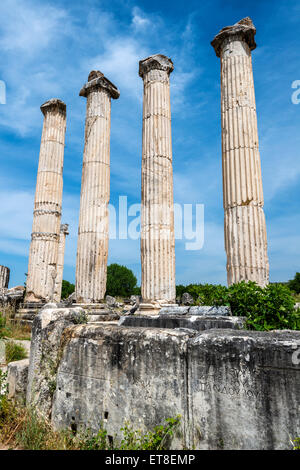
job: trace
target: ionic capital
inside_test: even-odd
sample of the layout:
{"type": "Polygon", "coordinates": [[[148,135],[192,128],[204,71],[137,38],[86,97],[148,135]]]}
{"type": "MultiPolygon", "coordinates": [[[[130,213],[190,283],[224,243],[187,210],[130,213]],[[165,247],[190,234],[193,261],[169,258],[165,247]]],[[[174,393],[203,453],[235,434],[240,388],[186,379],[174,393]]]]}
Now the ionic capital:
{"type": "Polygon", "coordinates": [[[238,22],[232,26],[228,26],[224,28],[216,35],[211,44],[214,48],[217,57],[220,57],[222,47],[225,40],[232,38],[240,39],[242,41],[246,42],[251,50],[255,49],[256,45],[254,37],[256,33],[256,29],[252,22],[251,18],[247,17],[238,22]]]}
{"type": "Polygon", "coordinates": [[[66,113],[66,104],[62,101],[61,100],[56,98],[52,98],[41,105],[41,107],[40,108],[45,117],[47,111],[52,111],[55,109],[59,109],[64,113],[66,113]]]}
{"type": "Polygon", "coordinates": [[[161,70],[167,72],[168,76],[174,69],[173,61],[169,58],[161,54],[157,54],[155,55],[149,56],[148,58],[144,59],[139,62],[139,76],[143,78],[145,74],[152,70],[161,70]]]}
{"type": "Polygon", "coordinates": [[[89,93],[93,90],[98,89],[103,89],[107,91],[113,99],[119,99],[120,93],[116,86],[109,81],[104,75],[104,74],[99,71],[91,71],[88,78],[88,81],[83,87],[80,91],[79,96],[87,97],[89,93]]]}

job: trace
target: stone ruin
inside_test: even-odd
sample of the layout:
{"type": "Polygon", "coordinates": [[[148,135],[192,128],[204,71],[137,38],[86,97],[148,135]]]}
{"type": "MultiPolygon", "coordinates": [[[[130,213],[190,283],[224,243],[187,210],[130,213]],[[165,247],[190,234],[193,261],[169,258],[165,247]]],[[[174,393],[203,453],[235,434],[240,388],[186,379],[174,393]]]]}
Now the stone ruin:
{"type": "MultiPolygon", "coordinates": [[[[126,419],[137,429],[149,430],[166,419],[181,414],[180,432],[173,437],[172,448],[227,449],[288,449],[292,439],[300,436],[299,400],[300,386],[300,333],[296,331],[255,332],[245,330],[245,318],[232,316],[229,307],[192,307],[187,297],[184,307],[175,305],[175,265],[170,93],[169,85],[173,64],[170,58],[157,54],[140,61],[139,73],[144,83],[142,173],[141,258],[142,272],[142,301],[133,315],[124,316],[118,321],[109,315],[104,302],[108,246],[109,154],[111,99],[119,98],[119,90],[100,72],[92,71],[80,94],[87,98],[86,122],[77,253],[75,302],[68,307],[59,304],[66,228],[60,231],[63,153],[65,132],[66,106],[59,100],[51,100],[41,107],[45,117],[37,182],[32,240],[30,250],[26,299],[27,307],[35,304],[37,314],[33,316],[30,360],[8,364],[10,395],[36,407],[39,412],[50,419],[56,429],[71,428],[75,433],[81,428],[89,428],[96,432],[102,422],[111,439],[116,439],[126,419]]],[[[211,43],[221,61],[222,163],[228,284],[250,279],[262,286],[267,285],[269,271],[252,67],[251,52],[256,47],[254,37],[256,30],[248,17],[233,25],[222,29],[211,43]]]]}
{"type": "Polygon", "coordinates": [[[0,306],[11,306],[15,311],[23,300],[25,288],[22,286],[17,286],[9,289],[8,287],[10,278],[10,270],[8,267],[0,265],[0,306]]]}

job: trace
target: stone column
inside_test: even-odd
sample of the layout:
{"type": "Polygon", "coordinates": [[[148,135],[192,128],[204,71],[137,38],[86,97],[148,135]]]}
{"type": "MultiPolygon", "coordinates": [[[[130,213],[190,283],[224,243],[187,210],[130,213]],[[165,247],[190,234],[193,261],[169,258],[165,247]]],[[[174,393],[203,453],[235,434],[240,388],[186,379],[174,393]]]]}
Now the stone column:
{"type": "Polygon", "coordinates": [[[268,283],[269,269],[265,218],[263,208],[264,203],[257,126],[256,108],[251,56],[251,52],[256,46],[254,38],[256,30],[250,18],[245,18],[232,26],[224,28],[219,32],[211,43],[215,50],[216,54],[221,60],[221,100],[222,136],[223,197],[225,217],[224,227],[228,284],[249,280],[256,281],[259,285],[264,286],[268,283]]]}
{"type": "Polygon", "coordinates": [[[108,208],[110,193],[110,130],[111,98],[118,99],[120,94],[118,90],[100,71],[91,71],[88,80],[80,92],[80,96],[87,97],[85,133],[85,140],[82,175],[80,208],[77,253],[76,278],[76,298],[78,303],[97,303],[105,297],[106,285],[109,229],[108,208]]]}
{"type": "Polygon", "coordinates": [[[10,276],[10,269],[7,267],[0,265],[0,290],[3,289],[8,288],[10,276]]]}
{"type": "Polygon", "coordinates": [[[166,303],[174,303],[176,295],[175,288],[175,247],[174,224],[173,183],[172,158],[171,123],[170,92],[170,74],[174,68],[171,60],[165,56],[157,54],[140,61],[139,66],[139,75],[143,78],[144,86],[143,117],[142,170],[142,198],[141,221],[141,264],[142,270],[141,291],[143,302],[160,305],[166,303]]]}
{"type": "Polygon", "coordinates": [[[52,99],[41,106],[41,110],[44,115],[44,120],[40,151],[35,198],[33,224],[30,249],[25,302],[45,302],[53,299],[54,287],[56,274],[61,215],[63,183],[63,166],[66,124],[66,104],[57,99],[52,99]]]}
{"type": "Polygon", "coordinates": [[[66,240],[66,236],[69,235],[68,229],[69,225],[67,224],[62,224],[60,227],[60,233],[58,249],[58,253],[57,266],[55,283],[54,292],[54,301],[56,302],[60,302],[61,300],[62,282],[63,278],[64,262],[65,244],[66,240]]]}

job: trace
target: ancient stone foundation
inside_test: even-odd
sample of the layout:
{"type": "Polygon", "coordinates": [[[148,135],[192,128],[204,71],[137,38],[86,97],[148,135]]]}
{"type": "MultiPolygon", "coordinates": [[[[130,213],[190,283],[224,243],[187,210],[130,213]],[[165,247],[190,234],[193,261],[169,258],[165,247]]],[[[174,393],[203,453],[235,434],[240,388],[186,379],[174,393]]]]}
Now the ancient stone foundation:
{"type": "Polygon", "coordinates": [[[3,289],[7,289],[9,284],[10,274],[10,269],[7,267],[0,265],[0,290],[3,289]]]}
{"type": "Polygon", "coordinates": [[[221,105],[222,129],[223,196],[225,216],[224,226],[228,284],[249,280],[256,281],[259,285],[264,286],[268,283],[269,275],[269,269],[265,218],[263,208],[264,203],[257,126],[256,108],[251,56],[251,52],[256,46],[254,38],[256,30],[250,18],[245,18],[234,25],[223,29],[219,32],[212,42],[216,54],[221,60],[221,105]]]}
{"type": "Polygon", "coordinates": [[[100,71],[94,71],[89,74],[88,81],[79,93],[87,99],[84,154],[83,162],[80,206],[76,270],[76,294],[77,302],[82,304],[97,303],[105,297],[106,285],[109,229],[108,206],[110,194],[110,130],[111,98],[116,99],[120,96],[118,90],[100,71]]]}
{"type": "Polygon", "coordinates": [[[300,367],[299,363],[300,333],[295,331],[253,332],[229,328],[198,331],[185,328],[172,329],[119,326],[115,324],[82,325],[82,310],[49,308],[41,311],[34,319],[27,394],[27,403],[34,404],[39,411],[50,417],[55,428],[78,430],[83,427],[97,432],[102,422],[115,444],[120,437],[120,429],[128,420],[135,429],[148,430],[163,422],[167,418],[181,414],[181,427],[172,442],[172,448],[219,449],[291,449],[290,439],[300,435],[299,401],[300,397],[300,367]]]}
{"type": "Polygon", "coordinates": [[[141,245],[141,266],[142,270],[141,291],[143,302],[141,310],[149,308],[151,313],[151,303],[159,305],[165,303],[175,303],[175,249],[174,226],[173,191],[172,154],[171,128],[170,87],[170,74],[173,70],[173,62],[163,55],[157,54],[139,62],[139,75],[143,78],[144,86],[143,121],[142,172],[141,245]]]}
{"type": "Polygon", "coordinates": [[[27,279],[25,302],[45,302],[53,299],[54,293],[57,264],[62,204],[64,147],[66,126],[66,105],[58,99],[52,99],[41,106],[41,110],[44,115],[44,120],[40,151],[35,198],[33,224],[30,248],[27,279]]]}

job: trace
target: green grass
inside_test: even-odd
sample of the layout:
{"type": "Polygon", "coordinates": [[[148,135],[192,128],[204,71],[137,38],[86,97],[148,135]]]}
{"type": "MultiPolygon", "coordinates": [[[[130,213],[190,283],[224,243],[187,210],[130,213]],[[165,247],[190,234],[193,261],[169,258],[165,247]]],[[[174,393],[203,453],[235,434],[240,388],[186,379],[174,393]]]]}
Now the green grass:
{"type": "Polygon", "coordinates": [[[11,340],[10,340],[6,342],[5,347],[5,355],[6,363],[7,363],[24,359],[27,357],[27,352],[23,346],[11,340]]]}
{"type": "Polygon", "coordinates": [[[5,337],[8,338],[22,340],[31,340],[31,332],[30,327],[14,320],[13,316],[14,314],[12,310],[8,309],[3,309],[0,313],[0,339],[5,337]]]}
{"type": "MultiPolygon", "coordinates": [[[[178,427],[180,423],[180,416],[173,418],[167,419],[164,425],[156,426],[153,431],[143,432],[139,430],[134,430],[129,424],[125,424],[120,433],[122,437],[118,439],[108,436],[107,431],[101,426],[97,434],[93,434],[90,430],[80,430],[76,433],[70,429],[67,430],[55,431],[48,420],[40,416],[35,410],[27,408],[16,403],[8,398],[6,389],[0,396],[0,442],[7,447],[25,450],[167,450],[174,434],[178,434],[178,427]]],[[[6,378],[5,374],[0,375],[0,385],[3,391],[3,385],[6,378]]]]}

